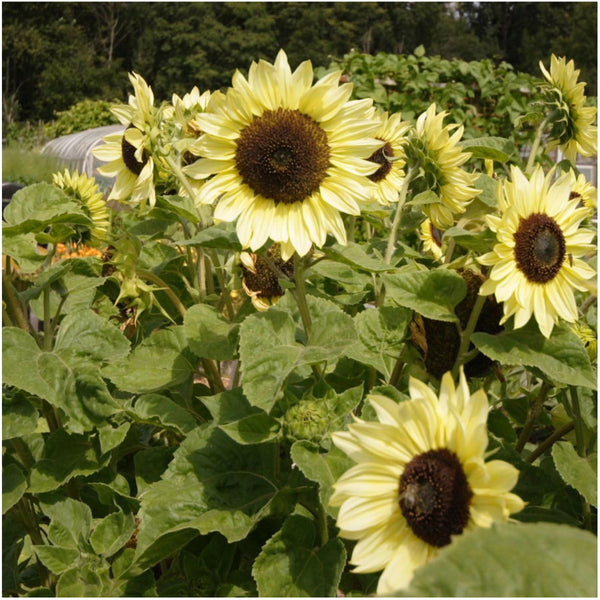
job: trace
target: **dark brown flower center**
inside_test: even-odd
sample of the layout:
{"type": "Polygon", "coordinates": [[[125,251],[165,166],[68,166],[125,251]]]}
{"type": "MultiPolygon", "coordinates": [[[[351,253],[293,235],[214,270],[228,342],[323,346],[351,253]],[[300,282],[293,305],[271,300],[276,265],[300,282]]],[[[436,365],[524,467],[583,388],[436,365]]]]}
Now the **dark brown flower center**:
{"type": "MultiPolygon", "coordinates": [[[[127,141],[125,135],[123,135],[121,144],[122,156],[124,162],[128,169],[138,177],[147,162],[149,157],[146,150],[143,151],[142,163],[135,158],[135,153],[137,149],[134,145],[127,141]]],[[[129,125],[127,129],[136,128],[132,125],[129,125]]]]}
{"type": "Polygon", "coordinates": [[[329,164],[330,151],[326,132],[312,119],[296,110],[280,108],[274,111],[266,110],[260,117],[256,117],[241,133],[237,143],[235,159],[238,170],[244,182],[257,194],[275,201],[290,204],[303,201],[317,191],[326,174],[329,164]]]}
{"type": "Polygon", "coordinates": [[[269,251],[267,257],[259,255],[254,255],[254,267],[256,272],[253,272],[242,264],[242,270],[246,287],[252,292],[256,292],[258,297],[271,298],[282,296],[284,292],[278,282],[278,270],[289,277],[293,277],[294,271],[293,260],[283,261],[281,258],[280,251],[272,247],[269,251]]]}
{"type": "Polygon", "coordinates": [[[442,247],[442,231],[436,227],[435,226],[431,221],[429,224],[429,226],[432,240],[434,241],[436,245],[440,248],[442,247]]]}
{"type": "Polygon", "coordinates": [[[514,253],[517,265],[530,282],[543,284],[551,280],[558,274],[565,258],[566,246],[563,234],[558,224],[548,215],[541,213],[535,213],[525,219],[521,219],[518,229],[514,235],[515,244],[514,253]]]}
{"type": "Polygon", "coordinates": [[[402,513],[415,535],[431,546],[441,547],[450,543],[452,535],[461,534],[468,522],[470,502],[473,495],[458,457],[452,451],[445,449],[427,451],[415,457],[407,465],[400,479],[399,502],[402,513]]]}
{"type": "Polygon", "coordinates": [[[389,142],[387,142],[379,149],[368,158],[368,160],[381,165],[376,172],[368,176],[373,182],[378,182],[384,179],[390,171],[392,166],[392,161],[388,159],[393,159],[394,153],[392,148],[389,142]]]}

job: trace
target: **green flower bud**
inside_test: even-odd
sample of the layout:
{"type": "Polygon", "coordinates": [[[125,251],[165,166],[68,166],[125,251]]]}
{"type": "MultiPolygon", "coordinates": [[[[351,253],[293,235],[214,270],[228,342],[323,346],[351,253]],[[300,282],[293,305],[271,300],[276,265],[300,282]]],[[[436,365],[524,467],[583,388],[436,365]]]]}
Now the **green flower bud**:
{"type": "Polygon", "coordinates": [[[284,431],[287,438],[293,441],[298,440],[306,440],[318,443],[326,434],[328,429],[328,421],[327,408],[325,403],[312,400],[302,400],[289,408],[285,414],[284,421],[284,431]]]}

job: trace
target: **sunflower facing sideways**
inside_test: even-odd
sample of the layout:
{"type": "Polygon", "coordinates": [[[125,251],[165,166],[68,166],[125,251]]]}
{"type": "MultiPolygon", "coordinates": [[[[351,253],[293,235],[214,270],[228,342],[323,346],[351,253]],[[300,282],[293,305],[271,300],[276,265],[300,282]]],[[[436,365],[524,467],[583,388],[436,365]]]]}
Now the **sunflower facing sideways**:
{"type": "Polygon", "coordinates": [[[156,202],[154,183],[154,161],[149,148],[151,148],[156,130],[156,112],[153,92],[141,76],[133,73],[128,75],[136,93],[129,96],[129,104],[116,106],[111,110],[125,127],[125,131],[107,135],[103,138],[104,144],[92,150],[93,155],[107,163],[98,169],[101,175],[117,178],[108,198],[110,200],[128,200],[132,204],[140,204],[143,208],[148,201],[152,208],[156,202]]]}
{"type": "Polygon", "coordinates": [[[329,232],[341,243],[346,243],[346,233],[341,213],[360,214],[360,201],[370,201],[373,185],[368,178],[379,166],[367,159],[384,144],[372,137],[380,125],[373,117],[372,99],[349,101],[352,84],[339,84],[340,72],[332,72],[313,84],[313,71],[310,61],[305,61],[292,73],[285,53],[281,49],[273,65],[263,60],[251,65],[247,79],[237,70],[222,103],[213,110],[198,115],[196,119],[204,133],[196,146],[202,158],[184,170],[189,177],[202,179],[212,176],[202,188],[201,203],[212,204],[219,199],[214,212],[215,221],[237,221],[237,233],[243,248],[258,249],[269,239],[280,243],[283,261],[289,259],[295,251],[301,256],[307,255],[313,244],[322,247],[329,232]]]}
{"type": "Polygon", "coordinates": [[[439,197],[437,201],[422,205],[423,211],[436,228],[443,230],[453,226],[456,214],[464,213],[467,205],[481,191],[473,187],[479,174],[466,172],[461,166],[470,159],[471,154],[462,151],[458,144],[464,131],[464,127],[450,124],[443,127],[443,121],[448,112],[443,111],[436,115],[436,105],[432,104],[427,110],[418,117],[416,125],[406,149],[408,167],[420,172],[424,175],[410,185],[416,193],[429,190],[439,197]]]}
{"type": "Polygon", "coordinates": [[[410,123],[401,120],[401,114],[397,113],[390,116],[386,112],[380,115],[381,125],[375,134],[376,138],[382,141],[384,145],[368,158],[381,166],[368,178],[375,183],[374,196],[378,203],[385,206],[398,202],[399,192],[403,185],[405,174],[403,168],[405,164],[404,145],[406,141],[406,134],[410,127],[410,123]]]}
{"type": "Polygon", "coordinates": [[[546,89],[549,100],[549,108],[557,112],[552,121],[552,128],[549,135],[550,142],[546,148],[550,151],[553,147],[560,146],[568,160],[574,164],[578,153],[588,157],[597,153],[597,127],[593,125],[596,116],[597,108],[586,105],[586,98],[584,92],[585,82],[577,82],[580,71],[575,69],[573,59],[567,62],[565,57],[558,58],[552,54],[549,72],[540,60],[539,66],[547,82],[546,89]]]}
{"type": "Polygon", "coordinates": [[[480,287],[480,295],[494,294],[498,302],[503,302],[504,312],[503,323],[514,314],[514,329],[522,327],[534,316],[543,335],[548,338],[559,318],[572,322],[577,321],[578,315],[573,289],[588,290],[583,282],[596,274],[580,257],[594,249],[592,242],[595,232],[579,227],[581,221],[589,215],[589,209],[570,200],[573,180],[569,173],[562,175],[553,184],[554,169],[545,176],[539,165],[528,180],[518,167],[512,166],[510,180],[498,183],[498,201],[499,215],[487,215],[486,220],[490,228],[496,232],[497,242],[492,251],[478,258],[479,262],[492,267],[488,280],[480,287]]]}
{"type": "Polygon", "coordinates": [[[357,541],[350,559],[357,573],[383,572],[379,578],[377,594],[391,594],[408,586],[416,569],[436,556],[439,549],[451,543],[453,537],[480,527],[489,527],[493,522],[504,521],[524,507],[523,501],[510,491],[518,480],[518,470],[504,461],[496,460],[486,462],[488,401],[483,389],[471,394],[463,371],[456,387],[449,372],[442,377],[439,397],[424,383],[414,378],[409,381],[410,400],[398,403],[382,395],[370,395],[369,400],[377,415],[377,421],[363,421],[357,418],[345,431],[332,434],[334,444],[357,463],[342,475],[335,484],[330,504],[341,507],[336,521],[342,537],[357,541]]]}
{"type": "Polygon", "coordinates": [[[65,171],[56,173],[52,176],[53,184],[61,189],[69,196],[75,198],[77,202],[81,204],[93,223],[91,227],[80,232],[81,237],[80,241],[95,248],[106,242],[110,225],[110,212],[94,178],[89,177],[84,173],[79,174],[77,170],[72,173],[66,168],[65,171]]]}

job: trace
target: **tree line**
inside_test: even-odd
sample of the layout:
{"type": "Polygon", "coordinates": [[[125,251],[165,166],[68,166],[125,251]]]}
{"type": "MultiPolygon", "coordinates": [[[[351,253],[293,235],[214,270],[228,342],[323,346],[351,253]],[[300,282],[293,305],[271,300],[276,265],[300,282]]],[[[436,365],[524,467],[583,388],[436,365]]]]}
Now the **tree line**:
{"type": "Polygon", "coordinates": [[[326,66],[352,49],[368,53],[409,53],[422,43],[429,55],[468,60],[487,58],[511,63],[515,69],[539,75],[538,60],[548,63],[551,52],[574,59],[592,96],[596,85],[597,23],[596,2],[491,2],[487,3],[385,2],[38,2],[5,2],[2,6],[3,28],[3,124],[27,120],[46,120],[84,98],[124,100],[130,87],[125,73],[135,69],[151,84],[158,98],[169,98],[174,91],[181,95],[197,85],[202,89],[217,89],[228,85],[235,68],[246,70],[253,59],[262,58],[272,61],[280,47],[286,50],[292,67],[309,58],[315,66],[326,66]]]}

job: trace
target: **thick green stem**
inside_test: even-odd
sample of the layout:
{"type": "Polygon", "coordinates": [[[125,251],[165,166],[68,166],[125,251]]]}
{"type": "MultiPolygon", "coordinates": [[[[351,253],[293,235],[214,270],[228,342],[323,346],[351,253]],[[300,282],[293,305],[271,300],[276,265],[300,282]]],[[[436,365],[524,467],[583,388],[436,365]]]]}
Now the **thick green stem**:
{"type": "MultiPolygon", "coordinates": [[[[191,199],[196,205],[196,195],[187,178],[184,174],[179,166],[173,159],[171,156],[166,156],[166,161],[174,175],[178,178],[184,188],[191,199]]],[[[202,229],[206,228],[206,224],[203,216],[200,210],[197,211],[200,221],[200,225],[202,229]]]]}
{"type": "Polygon", "coordinates": [[[583,424],[581,413],[578,393],[576,388],[572,387],[570,389],[571,405],[573,414],[576,443],[576,450],[580,456],[585,457],[585,444],[583,424]]]}
{"type": "Polygon", "coordinates": [[[227,309],[229,319],[231,320],[235,317],[235,313],[231,299],[229,287],[227,285],[223,273],[223,269],[220,263],[218,255],[215,249],[211,249],[209,253],[210,258],[214,267],[217,279],[221,288],[221,293],[227,309]]]}
{"type": "Polygon", "coordinates": [[[295,289],[295,296],[300,314],[306,334],[307,340],[310,338],[312,327],[312,323],[307,303],[304,278],[304,259],[295,252],[294,257],[295,289]]]}
{"type": "Polygon", "coordinates": [[[7,308],[13,322],[17,323],[17,326],[26,331],[30,331],[30,324],[24,313],[23,309],[18,297],[15,289],[12,283],[5,273],[3,273],[3,290],[7,308]]]}
{"type": "Polygon", "coordinates": [[[549,437],[537,446],[525,460],[528,463],[533,463],[537,458],[543,454],[557,441],[574,429],[575,426],[573,420],[557,430],[549,437]]]}
{"type": "Polygon", "coordinates": [[[516,444],[515,449],[517,452],[521,452],[528,440],[532,429],[541,411],[547,396],[551,388],[550,384],[544,382],[541,387],[539,394],[534,401],[525,424],[516,444]]]}
{"type": "Polygon", "coordinates": [[[186,313],[186,309],[177,296],[166,282],[152,271],[139,269],[138,274],[139,276],[159,286],[167,295],[179,312],[182,317],[184,317],[186,313]]]}
{"type": "Polygon", "coordinates": [[[404,180],[401,188],[399,194],[396,211],[387,245],[385,256],[385,262],[390,265],[395,248],[397,234],[401,220],[404,205],[410,182],[413,176],[413,171],[409,170],[404,180]]]}
{"type": "Polygon", "coordinates": [[[536,132],[536,135],[533,142],[528,160],[525,171],[526,174],[530,174],[534,167],[537,154],[544,130],[552,115],[549,115],[542,121],[536,132]]]}
{"type": "Polygon", "coordinates": [[[470,343],[471,337],[474,331],[485,302],[486,296],[478,295],[470,314],[469,319],[464,330],[461,333],[461,342],[455,363],[452,371],[455,378],[458,376],[459,368],[466,360],[470,343]]]}
{"type": "Polygon", "coordinates": [[[52,321],[50,313],[50,286],[45,286],[43,292],[44,336],[43,340],[44,344],[44,350],[48,352],[52,350],[53,340],[51,322],[52,321]]]}
{"type": "Polygon", "coordinates": [[[201,360],[204,368],[205,374],[210,383],[211,383],[214,390],[219,393],[225,391],[225,387],[224,386],[215,361],[211,359],[203,358],[201,360]]]}

